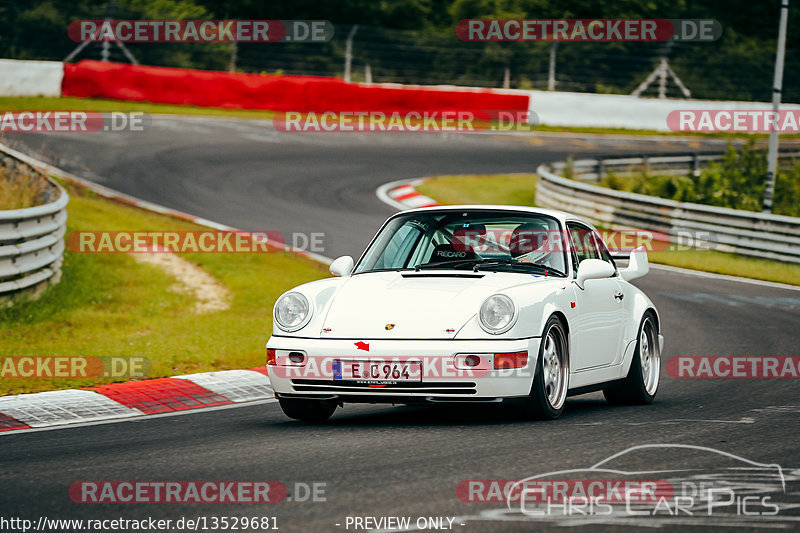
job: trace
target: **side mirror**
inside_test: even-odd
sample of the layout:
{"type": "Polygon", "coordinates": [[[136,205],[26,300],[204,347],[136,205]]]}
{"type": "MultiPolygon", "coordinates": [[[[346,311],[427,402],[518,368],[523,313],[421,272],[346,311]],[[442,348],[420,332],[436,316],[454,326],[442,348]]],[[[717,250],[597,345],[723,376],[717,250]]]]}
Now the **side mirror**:
{"type": "Polygon", "coordinates": [[[646,249],[644,246],[640,246],[631,252],[628,267],[620,270],[620,275],[624,280],[629,281],[646,275],[649,271],[649,262],[646,249]]]}
{"type": "Polygon", "coordinates": [[[592,279],[602,279],[611,277],[615,271],[614,266],[607,262],[597,259],[585,259],[580,264],[578,269],[576,282],[579,288],[584,289],[585,282],[592,279]]]}
{"type": "Polygon", "coordinates": [[[332,262],[329,268],[330,272],[335,276],[345,277],[349,276],[354,266],[354,259],[350,256],[341,256],[332,262]]]}

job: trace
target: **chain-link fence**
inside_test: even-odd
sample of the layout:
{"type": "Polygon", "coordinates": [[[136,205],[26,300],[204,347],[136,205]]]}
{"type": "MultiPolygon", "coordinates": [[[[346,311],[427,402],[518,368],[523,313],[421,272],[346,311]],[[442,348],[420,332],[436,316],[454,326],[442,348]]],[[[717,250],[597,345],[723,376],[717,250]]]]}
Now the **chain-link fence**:
{"type": "MultiPolygon", "coordinates": [[[[430,31],[397,30],[360,25],[352,35],[351,81],[361,81],[545,89],[565,91],[630,94],[666,59],[668,65],[696,99],[770,100],[775,45],[723,31],[723,38],[715,42],[636,43],[520,42],[498,43],[465,42],[458,39],[454,30],[430,31]]],[[[354,26],[336,24],[334,38],[324,43],[131,43],[124,45],[140,64],[257,73],[344,76],[347,40],[354,26]]],[[[148,18],[131,7],[117,8],[109,15],[108,7],[98,6],[60,8],[57,2],[40,5],[34,14],[20,11],[16,19],[12,8],[6,7],[0,19],[0,58],[64,60],[79,45],[67,37],[68,22],[80,19],[127,19],[148,18]]],[[[790,40],[787,48],[783,102],[800,102],[800,55],[795,41],[790,40]]],[[[112,61],[129,62],[123,49],[113,43],[91,43],[70,59],[106,59],[112,61]]],[[[666,80],[666,96],[677,97],[686,95],[670,75],[666,80]]],[[[641,96],[658,96],[658,82],[650,84],[641,96]]]]}

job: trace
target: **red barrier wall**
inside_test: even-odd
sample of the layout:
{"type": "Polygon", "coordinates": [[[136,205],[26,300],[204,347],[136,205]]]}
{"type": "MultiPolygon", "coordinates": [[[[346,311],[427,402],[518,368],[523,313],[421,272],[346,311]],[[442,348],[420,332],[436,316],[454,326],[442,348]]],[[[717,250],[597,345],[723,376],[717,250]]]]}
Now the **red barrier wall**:
{"type": "Polygon", "coordinates": [[[93,97],[183,105],[307,112],[342,111],[436,111],[455,110],[476,112],[491,110],[524,111],[528,109],[528,96],[517,94],[499,94],[487,89],[446,89],[377,85],[348,84],[337,78],[302,76],[242,74],[161,67],[141,66],[86,60],[75,64],[64,64],[62,96],[93,97]]]}

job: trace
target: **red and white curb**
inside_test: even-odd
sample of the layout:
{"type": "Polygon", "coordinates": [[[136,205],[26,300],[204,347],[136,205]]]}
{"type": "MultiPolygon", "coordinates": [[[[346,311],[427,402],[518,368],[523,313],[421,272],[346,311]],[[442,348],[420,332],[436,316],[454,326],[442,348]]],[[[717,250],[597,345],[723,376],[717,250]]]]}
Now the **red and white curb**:
{"type": "Polygon", "coordinates": [[[274,395],[265,366],[247,370],[234,370],[211,372],[102,385],[77,390],[73,389],[0,397],[0,433],[18,430],[43,429],[69,425],[125,419],[142,416],[171,413],[195,409],[230,405],[239,403],[273,399],[274,395]]]}
{"type": "MultiPolygon", "coordinates": [[[[0,397],[0,435],[23,431],[29,431],[121,420],[144,416],[162,416],[202,408],[216,408],[249,402],[275,401],[265,366],[247,370],[230,370],[110,384],[77,390],[73,389],[0,397]]],[[[236,228],[191,215],[120,193],[67,172],[0,143],[0,151],[20,160],[48,175],[53,175],[93,191],[100,196],[151,211],[223,231],[241,231],[236,228]]],[[[291,251],[329,265],[333,259],[317,254],[286,248],[291,251]]]]}
{"type": "Polygon", "coordinates": [[[417,178],[415,179],[394,181],[381,186],[376,190],[376,194],[380,200],[389,205],[398,209],[403,210],[419,208],[440,206],[441,204],[433,199],[418,192],[415,187],[426,181],[426,178],[417,178]]]}

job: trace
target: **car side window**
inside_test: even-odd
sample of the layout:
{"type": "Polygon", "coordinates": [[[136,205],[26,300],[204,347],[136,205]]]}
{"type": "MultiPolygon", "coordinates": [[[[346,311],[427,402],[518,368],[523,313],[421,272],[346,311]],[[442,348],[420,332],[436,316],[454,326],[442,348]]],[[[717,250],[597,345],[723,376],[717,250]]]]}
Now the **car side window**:
{"type": "Polygon", "coordinates": [[[410,225],[403,225],[394,235],[390,241],[386,246],[378,264],[374,267],[378,269],[386,269],[401,268],[405,267],[409,258],[409,253],[415,244],[421,233],[420,228],[410,225]]]}
{"type": "Polygon", "coordinates": [[[576,270],[579,263],[586,259],[600,259],[601,257],[593,238],[591,230],[584,226],[572,223],[568,223],[568,228],[573,249],[576,257],[572,258],[574,263],[577,258],[577,264],[574,264],[576,270]]]}
{"type": "Polygon", "coordinates": [[[616,269],[616,264],[606,246],[602,238],[597,232],[592,232],[593,238],[596,247],[599,251],[600,259],[609,263],[616,269]]]}

